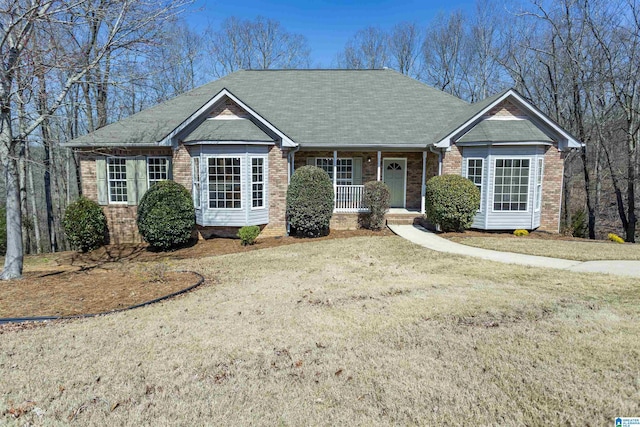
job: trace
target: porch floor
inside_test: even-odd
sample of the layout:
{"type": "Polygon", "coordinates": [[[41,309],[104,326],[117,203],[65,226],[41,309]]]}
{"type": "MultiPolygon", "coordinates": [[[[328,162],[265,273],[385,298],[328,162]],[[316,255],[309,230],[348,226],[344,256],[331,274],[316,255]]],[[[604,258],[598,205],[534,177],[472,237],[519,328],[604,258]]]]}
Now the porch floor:
{"type": "Polygon", "coordinates": [[[420,211],[419,209],[415,209],[395,208],[390,208],[388,212],[388,214],[394,214],[392,215],[398,214],[417,215],[421,215],[420,211]]]}

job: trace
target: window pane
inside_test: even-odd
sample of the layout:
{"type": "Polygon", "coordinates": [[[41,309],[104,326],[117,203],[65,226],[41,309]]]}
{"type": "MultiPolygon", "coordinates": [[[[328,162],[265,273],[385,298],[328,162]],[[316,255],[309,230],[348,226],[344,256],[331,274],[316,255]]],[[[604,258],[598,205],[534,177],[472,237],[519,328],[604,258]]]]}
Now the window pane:
{"type": "Polygon", "coordinates": [[[160,181],[168,179],[168,165],[169,163],[167,158],[154,158],[152,157],[147,159],[147,172],[149,187],[160,181]]]}
{"type": "Polygon", "coordinates": [[[494,210],[501,211],[526,211],[527,207],[529,184],[529,159],[497,159],[495,165],[494,196],[494,210]]]}
{"type": "Polygon", "coordinates": [[[126,203],[128,200],[127,191],[126,158],[108,158],[108,175],[109,201],[112,203],[126,203]]]}
{"type": "Polygon", "coordinates": [[[264,207],[264,158],[252,158],[252,175],[251,179],[252,189],[252,207],[257,208],[264,207]]]}
{"type": "Polygon", "coordinates": [[[240,158],[208,158],[208,165],[209,193],[209,208],[241,208],[241,193],[240,158]]]}

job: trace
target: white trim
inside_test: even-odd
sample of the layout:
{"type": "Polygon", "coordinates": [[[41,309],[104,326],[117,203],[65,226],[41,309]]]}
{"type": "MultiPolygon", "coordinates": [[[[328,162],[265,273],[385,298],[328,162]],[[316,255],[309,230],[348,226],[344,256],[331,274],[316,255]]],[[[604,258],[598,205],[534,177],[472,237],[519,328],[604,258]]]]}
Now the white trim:
{"type": "Polygon", "coordinates": [[[201,168],[201,155],[191,157],[191,162],[192,184],[192,198],[194,205],[194,209],[201,209],[202,203],[202,191],[201,168]],[[196,183],[195,177],[197,176],[197,183],[199,187],[198,196],[198,202],[197,205],[195,199],[196,191],[195,187],[196,183]],[[198,167],[196,171],[195,167],[195,163],[197,159],[198,167]]]}
{"type": "Polygon", "coordinates": [[[272,141],[220,141],[198,140],[200,141],[195,141],[183,143],[181,144],[187,146],[210,145],[240,145],[244,146],[248,145],[251,146],[255,145],[260,146],[260,145],[265,146],[272,146],[277,144],[272,141]]]}
{"type": "Polygon", "coordinates": [[[491,116],[487,116],[482,120],[489,120],[504,121],[508,121],[512,120],[516,121],[521,120],[526,120],[529,118],[526,116],[517,116],[513,115],[503,116],[497,115],[493,115],[491,116]]]}
{"type": "Polygon", "coordinates": [[[233,120],[250,120],[246,117],[243,117],[235,115],[217,115],[219,116],[212,117],[208,117],[204,120],[218,121],[233,120]]]}
{"type": "MultiPolygon", "coordinates": [[[[129,194],[128,193],[128,179],[127,160],[134,159],[136,158],[132,156],[106,156],[106,169],[107,191],[107,200],[109,205],[128,205],[129,194]],[[111,180],[109,174],[109,164],[110,162],[117,159],[120,160],[120,159],[124,160],[124,165],[125,177],[124,181],[125,185],[125,193],[127,200],[123,201],[111,201],[111,180]]],[[[118,182],[122,182],[122,180],[117,180],[118,182]]],[[[135,171],[133,171],[134,175],[135,178],[135,171]]]]}
{"type": "Polygon", "coordinates": [[[384,167],[384,162],[388,160],[393,161],[400,161],[404,162],[404,188],[403,203],[402,208],[406,208],[406,202],[407,180],[407,159],[405,156],[404,158],[398,157],[385,157],[382,161],[382,180],[384,183],[384,174],[386,169],[384,167]]]}
{"type": "Polygon", "coordinates": [[[266,155],[249,155],[247,169],[248,175],[247,180],[250,187],[249,192],[250,193],[248,198],[249,200],[250,211],[257,211],[266,209],[267,205],[267,182],[268,180],[266,175],[268,156],[266,155]],[[252,167],[253,169],[253,159],[262,159],[262,181],[255,182],[255,184],[262,184],[262,206],[256,207],[253,206],[253,184],[254,186],[252,167]]]}
{"type": "MultiPolygon", "coordinates": [[[[487,159],[480,157],[463,157],[463,176],[468,179],[469,160],[473,160],[475,161],[479,160],[482,162],[481,173],[480,196],[480,200],[482,201],[483,192],[487,191],[486,188],[487,174],[485,174],[485,164],[487,161],[487,159]]],[[[483,211],[482,207],[482,203],[480,201],[480,206],[476,213],[482,213],[483,211]]],[[[478,185],[474,183],[475,187],[478,185]]]]}
{"type": "Polygon", "coordinates": [[[241,211],[245,209],[243,205],[243,200],[244,190],[242,183],[242,177],[243,157],[246,158],[246,153],[238,155],[239,154],[207,154],[200,156],[206,160],[206,197],[206,210],[215,211],[241,211]],[[209,158],[235,158],[239,159],[240,163],[240,177],[241,175],[240,184],[240,208],[210,208],[210,188],[209,165],[209,158]]]}
{"type": "MultiPolygon", "coordinates": [[[[510,89],[502,95],[466,121],[435,143],[435,146],[441,148],[447,148],[451,146],[453,136],[460,132],[460,130],[470,126],[489,112],[490,110],[510,97],[514,98],[518,102],[533,115],[540,120],[565,139],[567,148],[579,148],[584,145],[578,141],[534,106],[526,100],[514,90],[510,89]]],[[[559,149],[561,148],[559,142],[559,149]]]]}
{"type": "Polygon", "coordinates": [[[421,214],[424,214],[426,210],[426,170],[427,152],[423,150],[422,157],[422,168],[421,191],[421,214]]]}
{"type": "Polygon", "coordinates": [[[377,181],[381,181],[381,151],[377,151],[377,181]]]}
{"type": "Polygon", "coordinates": [[[175,137],[195,120],[207,112],[218,102],[226,96],[246,111],[262,124],[281,138],[283,147],[296,147],[298,145],[282,132],[258,114],[252,109],[229,91],[228,89],[224,88],[223,89],[195,112],[192,114],[159,142],[159,146],[173,146],[173,138],[175,137]]]}

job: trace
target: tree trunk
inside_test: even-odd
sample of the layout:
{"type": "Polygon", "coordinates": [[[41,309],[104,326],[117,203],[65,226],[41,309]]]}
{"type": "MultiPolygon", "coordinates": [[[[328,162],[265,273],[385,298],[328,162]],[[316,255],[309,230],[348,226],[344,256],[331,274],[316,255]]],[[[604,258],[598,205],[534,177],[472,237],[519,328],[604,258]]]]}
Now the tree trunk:
{"type": "Polygon", "coordinates": [[[625,241],[635,243],[635,235],[637,219],[635,213],[635,192],[636,170],[635,142],[633,136],[634,135],[628,135],[628,156],[627,165],[628,169],[627,176],[628,180],[627,191],[627,215],[628,221],[625,230],[625,241]]]}
{"type": "Polygon", "coordinates": [[[37,207],[36,195],[34,181],[33,172],[33,168],[29,166],[28,171],[28,193],[31,205],[31,209],[34,214],[34,225],[33,223],[35,242],[35,253],[42,253],[42,246],[40,226],[40,219],[38,213],[39,211],[37,207]]]}
{"type": "Polygon", "coordinates": [[[8,100],[4,100],[2,108],[0,111],[0,157],[5,174],[6,200],[7,247],[3,271],[0,274],[0,280],[6,280],[19,278],[22,276],[23,262],[22,222],[21,220],[20,201],[18,167],[16,159],[16,146],[14,143],[11,128],[10,109],[8,100]]]}
{"type": "Polygon", "coordinates": [[[589,239],[595,239],[595,222],[596,224],[595,212],[591,195],[591,186],[590,175],[587,160],[587,155],[586,146],[581,149],[581,156],[583,164],[584,183],[586,196],[586,202],[588,215],[588,219],[589,239]]]}

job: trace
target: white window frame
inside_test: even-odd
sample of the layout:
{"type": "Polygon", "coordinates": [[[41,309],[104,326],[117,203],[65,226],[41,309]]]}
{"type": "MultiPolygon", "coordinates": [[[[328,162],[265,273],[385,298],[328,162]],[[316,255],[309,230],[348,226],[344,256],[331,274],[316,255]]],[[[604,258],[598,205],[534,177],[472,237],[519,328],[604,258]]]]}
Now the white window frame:
{"type": "Polygon", "coordinates": [[[544,157],[537,157],[537,172],[535,185],[535,189],[536,193],[535,196],[535,212],[539,212],[541,209],[542,189],[543,183],[544,161],[544,157]]]}
{"type": "Polygon", "coordinates": [[[201,170],[200,166],[201,162],[201,158],[199,156],[195,157],[192,157],[191,161],[192,179],[192,197],[195,209],[200,209],[201,207],[202,192],[201,191],[201,177],[200,179],[201,170]]]}
{"type": "Polygon", "coordinates": [[[170,164],[170,158],[166,156],[148,156],[146,161],[147,169],[147,188],[151,188],[154,184],[163,180],[169,180],[170,174],[169,168],[170,164]],[[151,164],[150,160],[154,160],[155,159],[165,160],[165,167],[166,179],[157,180],[157,179],[152,180],[150,177],[151,173],[150,172],[150,168],[151,164]],[[153,180],[153,184],[152,183],[153,180]]]}
{"type": "Polygon", "coordinates": [[[128,194],[127,173],[128,175],[127,166],[127,157],[122,157],[118,156],[116,157],[107,157],[107,172],[107,184],[108,200],[109,204],[120,205],[124,205],[128,204],[128,200],[129,196],[128,194]],[[112,200],[112,182],[124,182],[124,201],[116,201],[112,200]],[[116,161],[123,161],[122,167],[124,165],[124,179],[111,179],[111,174],[110,165],[116,161]]]}
{"type": "Polygon", "coordinates": [[[249,197],[251,210],[261,210],[266,209],[267,204],[266,189],[266,176],[265,174],[266,170],[267,158],[264,156],[249,156],[248,176],[248,180],[250,184],[250,193],[249,197]],[[262,164],[261,163],[262,172],[261,170],[262,181],[254,181],[253,178],[254,177],[253,170],[253,160],[260,160],[262,164]],[[260,190],[262,194],[262,206],[254,206],[254,185],[262,185],[262,189],[260,190]]]}
{"type": "Polygon", "coordinates": [[[500,156],[493,159],[493,173],[492,194],[490,194],[491,212],[498,213],[525,213],[530,212],[529,198],[532,187],[532,183],[531,179],[533,158],[529,156],[500,156]],[[525,201],[525,209],[495,209],[496,183],[497,175],[496,171],[497,167],[497,162],[501,160],[504,161],[509,160],[513,161],[518,160],[522,161],[525,160],[529,162],[527,180],[527,191],[525,201]]]}
{"type": "Polygon", "coordinates": [[[206,156],[206,165],[207,199],[207,206],[208,210],[225,211],[240,211],[244,209],[244,205],[243,201],[245,193],[245,189],[243,183],[243,161],[244,155],[219,155],[215,156],[206,156]],[[240,173],[239,171],[240,181],[240,188],[239,192],[240,196],[239,200],[240,202],[240,207],[233,207],[229,208],[225,207],[211,207],[211,193],[210,186],[211,182],[209,170],[210,166],[210,159],[238,159],[239,161],[240,173]]]}
{"type": "MultiPolygon", "coordinates": [[[[337,157],[338,164],[336,167],[336,172],[339,172],[340,168],[346,166],[341,166],[340,163],[342,161],[349,161],[351,165],[345,165],[350,167],[350,172],[351,176],[350,179],[346,179],[336,178],[336,185],[353,185],[354,179],[354,166],[352,157],[337,157]]],[[[316,157],[314,162],[315,166],[320,168],[326,171],[333,183],[333,157],[316,157]],[[327,161],[327,166],[331,168],[329,172],[317,163],[320,161],[327,161]]]]}
{"type": "MultiPolygon", "coordinates": [[[[479,188],[480,194],[481,204],[480,202],[480,207],[477,212],[483,212],[482,200],[482,196],[484,188],[485,175],[484,170],[485,163],[485,159],[481,157],[470,157],[465,159],[465,168],[464,173],[466,178],[471,180],[474,185],[479,188]],[[469,176],[469,162],[481,161],[480,172],[480,183],[475,183],[469,176]]],[[[474,166],[474,169],[477,169],[477,166],[474,166]]]]}

